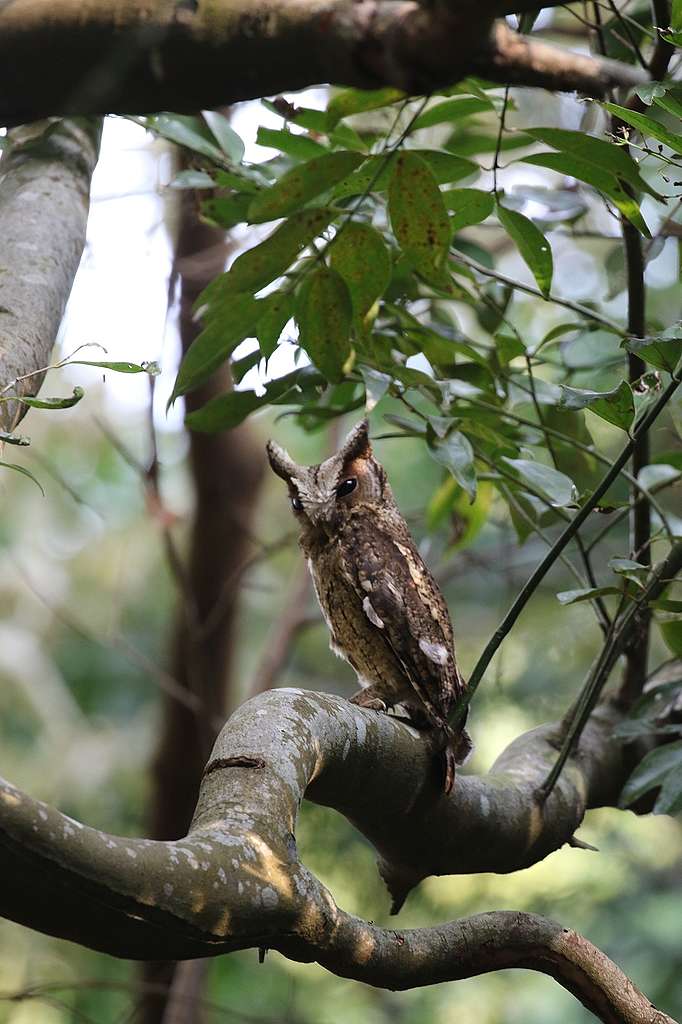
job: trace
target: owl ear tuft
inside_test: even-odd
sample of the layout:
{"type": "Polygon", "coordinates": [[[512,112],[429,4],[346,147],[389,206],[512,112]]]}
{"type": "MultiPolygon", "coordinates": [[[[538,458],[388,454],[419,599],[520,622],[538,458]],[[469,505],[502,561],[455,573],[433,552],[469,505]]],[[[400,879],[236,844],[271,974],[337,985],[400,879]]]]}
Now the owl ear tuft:
{"type": "Polygon", "coordinates": [[[372,454],[372,450],[369,435],[369,424],[366,418],[354,426],[345,439],[339,451],[338,456],[344,464],[358,458],[370,458],[372,454]]]}
{"type": "Polygon", "coordinates": [[[266,451],[270,465],[275,474],[287,482],[291,481],[292,477],[296,476],[299,467],[291,458],[286,450],[270,439],[266,445],[266,451]]]}

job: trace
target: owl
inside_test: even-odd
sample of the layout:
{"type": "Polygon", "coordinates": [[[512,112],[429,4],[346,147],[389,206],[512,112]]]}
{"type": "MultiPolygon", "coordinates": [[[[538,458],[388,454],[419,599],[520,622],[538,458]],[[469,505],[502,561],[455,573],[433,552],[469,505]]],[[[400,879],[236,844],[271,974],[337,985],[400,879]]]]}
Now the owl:
{"type": "Polygon", "coordinates": [[[465,685],[456,663],[452,625],[444,598],[418,552],[394,498],[384,470],[372,453],[366,420],[353,427],[338,452],[317,466],[298,466],[283,448],[269,440],[267,450],[271,468],[288,484],[291,507],[301,529],[300,544],[307,560],[322,612],[331,633],[331,649],[355,669],[361,689],[351,700],[359,706],[385,712],[400,704],[417,727],[436,730],[443,748],[443,788],[447,794],[453,787],[456,764],[462,764],[471,749],[471,741],[462,727],[456,734],[447,723],[447,715],[465,685]]]}

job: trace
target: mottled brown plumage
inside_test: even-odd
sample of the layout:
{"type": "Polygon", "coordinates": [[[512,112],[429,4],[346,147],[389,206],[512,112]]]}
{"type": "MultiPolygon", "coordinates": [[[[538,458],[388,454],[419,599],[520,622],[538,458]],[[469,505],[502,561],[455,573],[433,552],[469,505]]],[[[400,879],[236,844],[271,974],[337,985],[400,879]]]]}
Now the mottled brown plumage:
{"type": "Polygon", "coordinates": [[[465,730],[455,735],[447,724],[447,715],[465,686],[456,664],[452,626],[444,598],[417,550],[394,499],[383,468],[373,456],[365,420],[352,429],[339,451],[320,465],[298,466],[281,447],[270,441],[267,448],[272,469],[287,482],[293,509],[301,528],[300,544],[306,556],[322,611],[331,632],[331,648],[352,665],[363,689],[351,699],[359,705],[385,711],[400,703],[416,724],[429,726],[441,732],[445,754],[445,792],[451,791],[456,763],[462,763],[472,747],[465,730]]]}

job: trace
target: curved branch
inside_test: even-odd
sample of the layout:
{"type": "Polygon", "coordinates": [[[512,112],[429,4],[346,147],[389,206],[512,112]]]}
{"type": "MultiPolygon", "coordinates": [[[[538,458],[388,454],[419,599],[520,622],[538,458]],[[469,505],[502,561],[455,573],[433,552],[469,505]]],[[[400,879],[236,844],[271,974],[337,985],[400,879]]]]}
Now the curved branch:
{"type": "MultiPolygon", "coordinates": [[[[90,181],[97,158],[101,125],[99,121],[66,120],[11,132],[9,138],[10,147],[3,155],[0,165],[0,387],[0,396],[35,395],[43,378],[42,369],[47,365],[84,246],[89,204],[90,181]]],[[[1,401],[0,406],[0,429],[10,431],[21,418],[26,408],[15,402],[1,401]]]]}
{"type": "Polygon", "coordinates": [[[645,79],[627,65],[587,57],[520,37],[493,20],[501,8],[499,0],[421,4],[415,0],[219,0],[211,4],[149,0],[144,5],[125,0],[50,0],[16,0],[0,7],[0,124],[23,123],[50,114],[175,111],[195,111],[327,82],[369,89],[391,85],[412,93],[431,92],[475,72],[498,81],[601,94],[611,84],[629,85],[645,79]]]}
{"type": "Polygon", "coordinates": [[[607,704],[596,710],[566,771],[542,808],[534,794],[553,756],[558,726],[540,727],[514,741],[485,776],[460,776],[451,797],[441,795],[436,761],[427,737],[396,718],[363,710],[336,696],[282,689],[262,694],[242,706],[224,727],[205,773],[195,815],[187,838],[167,843],[115,837],[82,825],[5,784],[0,784],[0,873],[7,883],[0,888],[0,914],[20,922],[118,956],[147,959],[203,957],[254,946],[275,948],[293,959],[318,961],[337,974],[392,988],[429,984],[513,966],[548,972],[606,1021],[665,1021],[607,958],[582,938],[534,915],[492,914],[402,933],[380,928],[344,913],[298,858],[295,839],[296,814],[303,796],[341,811],[372,841],[379,852],[381,870],[397,902],[426,874],[516,870],[538,861],[571,838],[587,807],[614,803],[631,766],[613,729],[621,713],[607,704]]]}

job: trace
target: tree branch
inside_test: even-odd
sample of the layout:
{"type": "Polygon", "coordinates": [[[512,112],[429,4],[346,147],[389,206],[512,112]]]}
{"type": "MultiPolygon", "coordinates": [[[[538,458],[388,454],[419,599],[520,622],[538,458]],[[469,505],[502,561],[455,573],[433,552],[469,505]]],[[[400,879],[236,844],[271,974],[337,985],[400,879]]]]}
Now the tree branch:
{"type": "MultiPolygon", "coordinates": [[[[23,129],[9,133],[10,148],[3,155],[0,165],[2,184],[0,191],[0,396],[35,395],[44,377],[39,371],[47,365],[84,245],[89,203],[90,180],[97,158],[101,125],[99,121],[66,120],[61,122],[36,126],[34,131],[23,129]]],[[[2,401],[0,405],[0,430],[10,431],[21,419],[26,408],[15,402],[2,401]]]]}
{"type": "Polygon", "coordinates": [[[0,123],[9,125],[31,121],[49,114],[154,112],[160,110],[195,111],[326,82],[369,89],[390,85],[412,93],[424,93],[449,85],[474,72],[501,82],[600,94],[611,84],[629,85],[644,80],[640,73],[624,64],[588,57],[519,36],[494,19],[504,5],[497,1],[424,5],[412,0],[240,0],[193,4],[151,0],[143,5],[127,0],[54,0],[48,8],[44,0],[15,0],[0,7],[0,123]]]}
{"type": "Polygon", "coordinates": [[[297,857],[295,834],[297,808],[303,796],[340,811],[370,839],[380,854],[380,869],[397,902],[426,874],[515,870],[530,865],[571,839],[587,807],[615,803],[632,766],[624,742],[613,736],[622,711],[604,704],[591,717],[577,750],[543,808],[534,794],[554,756],[559,726],[545,726],[516,739],[485,776],[461,776],[449,799],[440,794],[437,763],[429,738],[398,719],[361,709],[336,696],[282,689],[260,695],[241,707],[224,727],[205,773],[189,836],[174,843],[122,838],[87,828],[5,783],[0,784],[0,875],[0,914],[29,926],[121,957],[181,959],[210,956],[250,947],[271,947],[294,959],[319,962],[336,974],[395,989],[428,984],[514,966],[548,972],[605,1021],[670,1021],[655,1010],[606,957],[580,937],[534,915],[506,913],[479,916],[442,926],[399,933],[371,925],[344,913],[297,857]]]}

